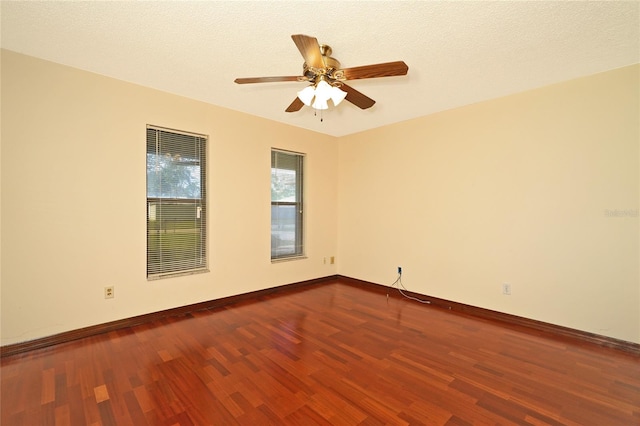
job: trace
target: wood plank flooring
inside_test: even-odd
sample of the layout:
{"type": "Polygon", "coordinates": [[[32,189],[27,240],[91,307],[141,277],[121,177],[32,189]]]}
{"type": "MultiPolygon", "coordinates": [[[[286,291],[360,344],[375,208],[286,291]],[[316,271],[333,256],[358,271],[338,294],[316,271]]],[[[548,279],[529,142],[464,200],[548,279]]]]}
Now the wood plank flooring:
{"type": "Polygon", "coordinates": [[[635,355],[451,312],[404,299],[395,291],[387,295],[336,280],[221,308],[192,313],[1,359],[1,425],[464,425],[640,425],[640,359],[635,355]]]}

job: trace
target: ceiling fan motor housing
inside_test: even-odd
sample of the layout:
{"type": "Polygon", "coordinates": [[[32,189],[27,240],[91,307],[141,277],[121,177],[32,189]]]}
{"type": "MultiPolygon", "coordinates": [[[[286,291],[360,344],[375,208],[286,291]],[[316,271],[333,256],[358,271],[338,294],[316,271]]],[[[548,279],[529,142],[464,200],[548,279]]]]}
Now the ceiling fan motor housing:
{"type": "Polygon", "coordinates": [[[343,74],[335,73],[335,71],[340,70],[341,65],[339,61],[331,56],[332,50],[330,46],[323,44],[319,45],[322,56],[322,60],[324,64],[324,68],[320,68],[320,69],[308,66],[306,62],[303,65],[303,75],[310,81],[315,83],[319,76],[324,76],[332,83],[337,80],[343,79],[343,74]]]}

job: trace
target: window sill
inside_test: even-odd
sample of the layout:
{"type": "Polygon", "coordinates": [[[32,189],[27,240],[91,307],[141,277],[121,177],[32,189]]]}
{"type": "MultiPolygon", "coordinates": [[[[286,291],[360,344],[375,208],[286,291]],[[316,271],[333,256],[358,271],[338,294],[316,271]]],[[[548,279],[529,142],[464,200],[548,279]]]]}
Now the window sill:
{"type": "Polygon", "coordinates": [[[197,274],[208,273],[211,271],[207,268],[205,269],[197,269],[180,272],[176,272],[160,274],[156,275],[147,276],[147,281],[152,281],[170,278],[197,274]]]}
{"type": "Polygon", "coordinates": [[[307,259],[307,256],[303,255],[299,255],[301,256],[295,256],[285,257],[281,258],[271,259],[271,264],[298,260],[305,259],[307,259]]]}

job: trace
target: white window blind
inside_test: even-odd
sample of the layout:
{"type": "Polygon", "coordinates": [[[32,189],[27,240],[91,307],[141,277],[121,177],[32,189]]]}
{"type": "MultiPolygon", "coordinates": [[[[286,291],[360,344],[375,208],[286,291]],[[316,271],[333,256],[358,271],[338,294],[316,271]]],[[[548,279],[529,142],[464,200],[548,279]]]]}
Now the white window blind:
{"type": "Polygon", "coordinates": [[[282,151],[273,149],[271,153],[271,260],[295,257],[304,256],[303,233],[303,172],[304,154],[282,151]]]}
{"type": "Polygon", "coordinates": [[[175,275],[207,271],[206,180],[206,136],[148,126],[146,139],[147,181],[147,278],[154,279],[175,275]]]}

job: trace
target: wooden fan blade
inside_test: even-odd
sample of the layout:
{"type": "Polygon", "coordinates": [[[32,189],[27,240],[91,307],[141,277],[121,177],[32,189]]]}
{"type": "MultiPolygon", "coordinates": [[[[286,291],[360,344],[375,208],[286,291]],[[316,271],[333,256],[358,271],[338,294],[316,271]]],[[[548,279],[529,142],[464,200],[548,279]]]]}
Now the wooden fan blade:
{"type": "Polygon", "coordinates": [[[393,62],[383,63],[378,64],[355,67],[343,69],[344,75],[347,80],[383,77],[406,75],[408,71],[408,66],[402,61],[397,61],[393,62]]]}
{"type": "Polygon", "coordinates": [[[300,110],[304,104],[297,96],[294,100],[285,111],[288,112],[295,112],[300,110]]]}
{"type": "Polygon", "coordinates": [[[259,83],[274,82],[297,81],[299,81],[297,76],[277,76],[275,77],[267,77],[245,78],[237,78],[233,81],[238,84],[259,83]]]}
{"type": "Polygon", "coordinates": [[[345,84],[344,84],[339,88],[347,93],[346,100],[352,103],[362,109],[365,109],[369,108],[375,104],[375,101],[353,88],[345,84]]]}
{"type": "Polygon", "coordinates": [[[307,66],[317,68],[324,68],[325,66],[320,49],[319,43],[315,37],[299,34],[291,36],[293,40],[303,57],[307,65],[307,66]]]}

